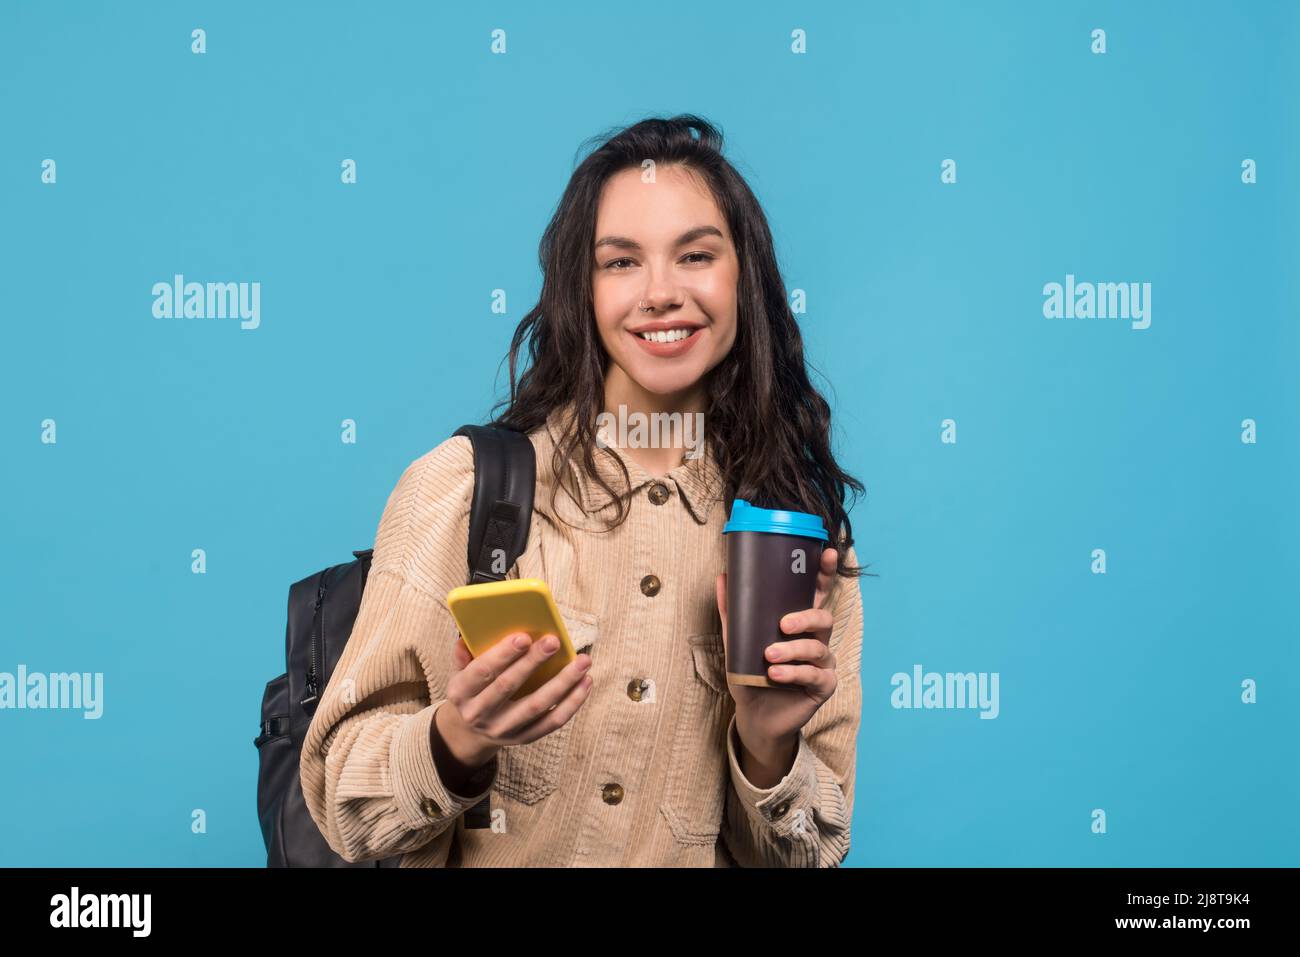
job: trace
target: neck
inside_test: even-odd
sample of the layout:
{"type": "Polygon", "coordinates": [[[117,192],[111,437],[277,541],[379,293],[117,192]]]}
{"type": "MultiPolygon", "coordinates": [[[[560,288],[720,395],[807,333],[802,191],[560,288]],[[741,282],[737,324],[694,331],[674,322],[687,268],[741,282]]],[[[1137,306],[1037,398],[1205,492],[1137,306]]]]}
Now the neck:
{"type": "MultiPolygon", "coordinates": [[[[673,393],[651,393],[631,379],[616,365],[612,365],[606,378],[604,411],[617,423],[620,419],[620,406],[623,411],[621,417],[627,420],[630,434],[637,420],[645,422],[647,435],[654,427],[655,415],[678,413],[685,428],[687,417],[705,413],[707,401],[703,382],[698,382],[687,388],[673,393]]],[[[682,436],[677,434],[679,441],[657,447],[643,447],[635,441],[619,446],[622,451],[653,475],[659,477],[683,463],[687,449],[680,440],[682,436]]],[[[614,428],[608,438],[609,444],[619,444],[620,437],[614,428]]],[[[704,437],[693,428],[686,434],[695,436],[695,442],[704,437]]]]}

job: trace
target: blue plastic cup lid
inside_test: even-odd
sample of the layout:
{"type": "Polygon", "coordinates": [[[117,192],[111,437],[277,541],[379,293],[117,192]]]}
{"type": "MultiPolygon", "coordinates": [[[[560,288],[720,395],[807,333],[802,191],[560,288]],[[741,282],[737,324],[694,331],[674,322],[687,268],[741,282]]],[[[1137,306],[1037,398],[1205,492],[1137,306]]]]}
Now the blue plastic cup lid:
{"type": "Polygon", "coordinates": [[[829,537],[821,517],[813,514],[796,511],[766,509],[752,505],[743,499],[737,498],[733,503],[730,519],[724,526],[723,533],[747,531],[797,536],[828,541],[829,537]]]}

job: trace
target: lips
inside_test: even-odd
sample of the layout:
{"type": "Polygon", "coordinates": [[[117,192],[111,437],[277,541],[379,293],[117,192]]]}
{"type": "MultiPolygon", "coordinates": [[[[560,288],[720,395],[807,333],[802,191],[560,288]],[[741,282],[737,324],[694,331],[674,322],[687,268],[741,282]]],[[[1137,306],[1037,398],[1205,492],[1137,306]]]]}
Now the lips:
{"type": "Polygon", "coordinates": [[[674,358],[684,354],[693,347],[696,342],[702,338],[701,326],[688,323],[677,322],[671,323],[647,324],[629,332],[641,349],[648,354],[660,358],[674,358]],[[669,342],[648,341],[639,334],[643,331],[668,331],[672,329],[689,329],[691,334],[684,338],[669,342]]]}

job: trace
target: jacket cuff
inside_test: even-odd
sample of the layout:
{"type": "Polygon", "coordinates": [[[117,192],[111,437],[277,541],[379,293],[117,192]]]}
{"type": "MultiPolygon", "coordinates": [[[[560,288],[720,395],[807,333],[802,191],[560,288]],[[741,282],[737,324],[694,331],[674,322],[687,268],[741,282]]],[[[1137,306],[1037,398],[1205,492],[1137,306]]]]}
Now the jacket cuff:
{"type": "Polygon", "coordinates": [[[768,788],[757,788],[745,777],[741,769],[738,756],[740,746],[735,729],[736,719],[734,713],[728,726],[726,739],[732,786],[751,820],[775,834],[792,839],[811,829],[818,788],[816,759],[801,730],[798,737],[797,753],[790,771],[776,784],[768,788]]]}
{"type": "Polygon", "coordinates": [[[477,804],[490,792],[497,775],[498,761],[496,756],[468,781],[475,792],[467,796],[450,792],[438,773],[430,740],[431,726],[436,710],[447,699],[442,699],[431,704],[417,713],[404,717],[392,739],[390,762],[394,802],[407,824],[414,829],[446,824],[477,804]]]}

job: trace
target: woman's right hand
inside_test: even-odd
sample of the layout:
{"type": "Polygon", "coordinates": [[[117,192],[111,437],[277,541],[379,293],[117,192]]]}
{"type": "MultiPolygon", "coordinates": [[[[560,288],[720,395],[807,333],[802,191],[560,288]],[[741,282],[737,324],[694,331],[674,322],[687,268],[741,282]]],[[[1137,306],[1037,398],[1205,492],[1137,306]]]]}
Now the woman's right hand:
{"type": "Polygon", "coordinates": [[[500,641],[476,659],[471,655],[462,638],[453,647],[454,669],[447,686],[447,702],[435,712],[435,723],[448,749],[457,760],[470,768],[487,764],[501,747],[530,743],[565,725],[587,699],[592,680],[587,672],[592,658],[583,653],[540,687],[516,702],[509,698],[541,664],[559,649],[559,639],[547,634],[534,643],[527,634],[515,634],[500,641]]]}

